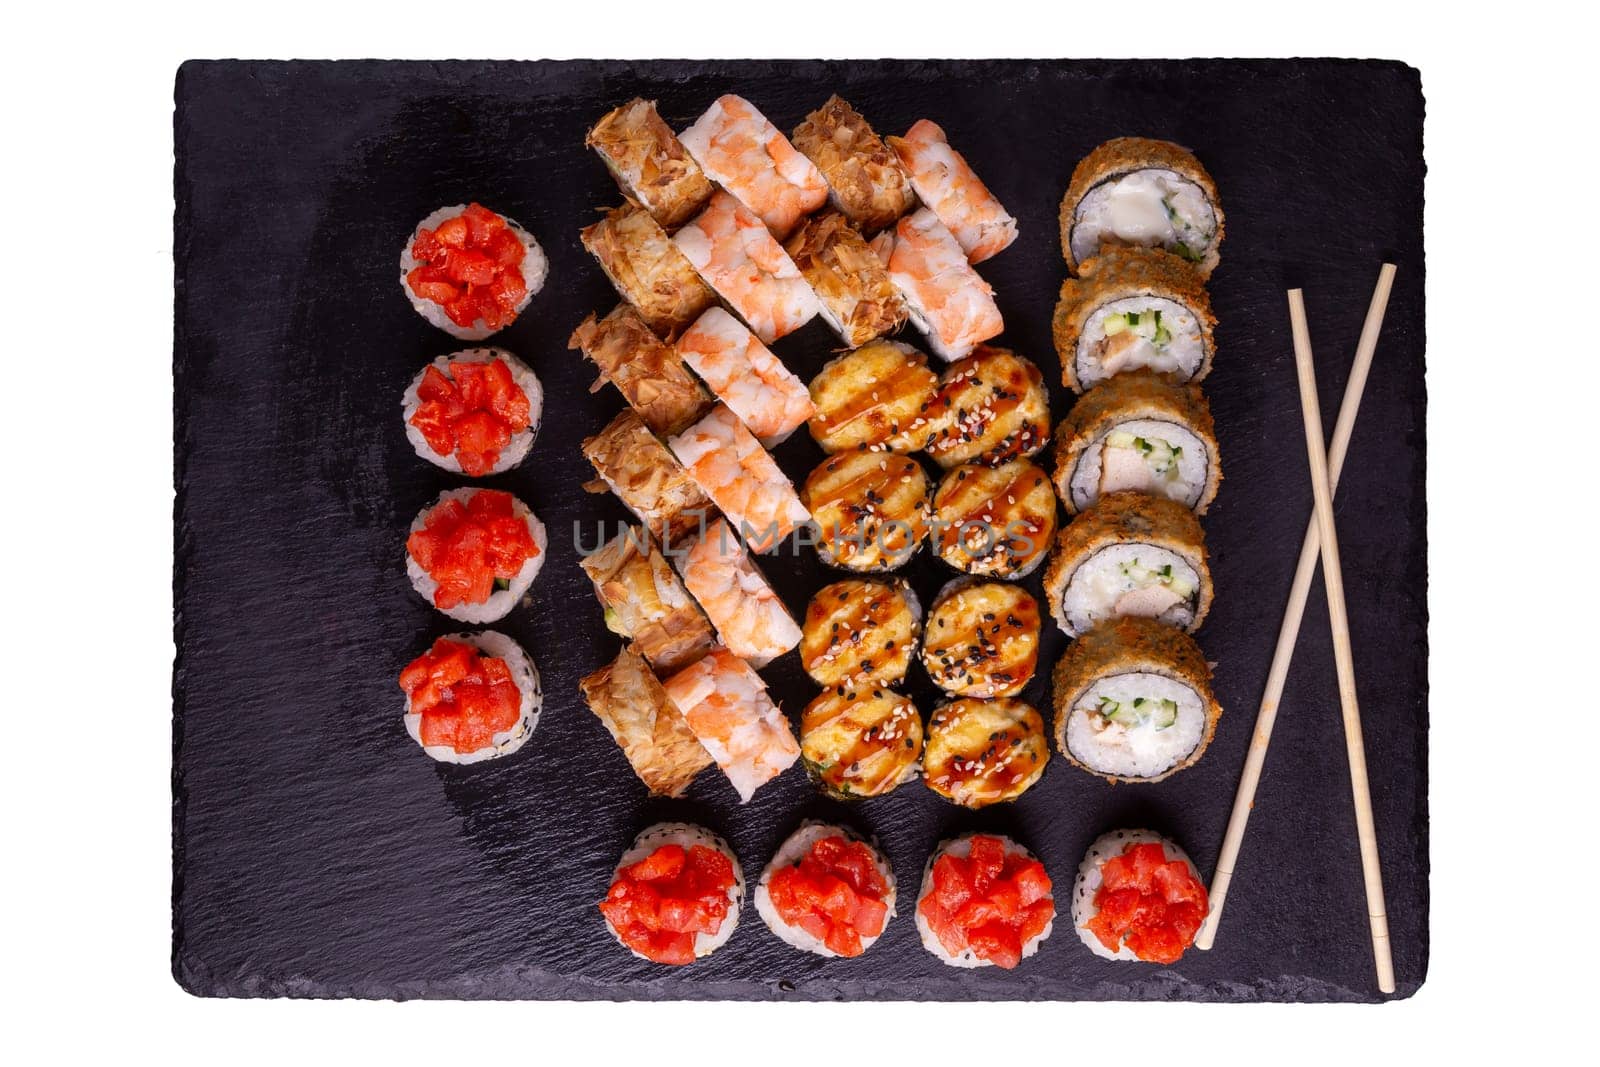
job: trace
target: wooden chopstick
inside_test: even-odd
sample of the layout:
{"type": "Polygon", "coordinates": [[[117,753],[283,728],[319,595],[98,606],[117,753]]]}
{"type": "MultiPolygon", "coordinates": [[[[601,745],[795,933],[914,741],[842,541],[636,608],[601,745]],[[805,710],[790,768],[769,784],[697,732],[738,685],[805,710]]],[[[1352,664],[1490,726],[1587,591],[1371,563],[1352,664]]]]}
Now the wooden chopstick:
{"type": "MultiPolygon", "coordinates": [[[[1321,541],[1317,515],[1310,517],[1250,744],[1209,893],[1210,910],[1194,944],[1203,951],[1212,948],[1251,813],[1319,555],[1321,541]]],[[[1379,337],[1396,270],[1395,265],[1384,263],[1371,299],[1327,455],[1330,492],[1336,490],[1379,337]]]]}

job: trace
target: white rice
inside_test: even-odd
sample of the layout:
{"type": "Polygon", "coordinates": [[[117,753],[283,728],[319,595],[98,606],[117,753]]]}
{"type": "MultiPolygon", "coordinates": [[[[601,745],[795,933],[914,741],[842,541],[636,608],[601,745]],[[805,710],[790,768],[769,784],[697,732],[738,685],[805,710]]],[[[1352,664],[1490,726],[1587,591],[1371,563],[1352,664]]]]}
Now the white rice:
{"type": "MultiPolygon", "coordinates": [[[[528,429],[514,435],[489,473],[498,474],[516,467],[526,458],[534,443],[541,423],[543,398],[542,386],[537,376],[529,367],[505,349],[496,347],[467,349],[437,357],[428,365],[449,377],[449,366],[452,362],[487,363],[497,358],[507,365],[515,382],[528,398],[530,412],[530,423],[528,429]]],[[[461,465],[455,454],[441,455],[433,450],[421,432],[410,421],[420,406],[419,389],[426,373],[426,367],[415,376],[403,395],[403,416],[406,435],[418,456],[451,473],[462,473],[461,465]]]]}
{"type": "Polygon", "coordinates": [[[1112,301],[1095,308],[1080,333],[1075,356],[1075,371],[1084,390],[1121,372],[1144,369],[1175,376],[1184,382],[1192,379],[1204,360],[1205,348],[1199,320],[1190,309],[1171,299],[1149,295],[1138,295],[1112,301]],[[1132,312],[1160,311],[1162,326],[1172,333],[1172,339],[1160,350],[1149,339],[1141,339],[1128,354],[1122,356],[1116,370],[1109,372],[1103,366],[1100,351],[1101,343],[1106,340],[1105,325],[1107,319],[1132,312]]]}
{"type": "MultiPolygon", "coordinates": [[[[484,325],[481,317],[470,327],[461,327],[451,320],[441,305],[417,296],[405,279],[419,264],[410,251],[417,232],[424,228],[433,229],[447,219],[460,215],[468,205],[458,204],[439,208],[420,221],[405,242],[400,259],[400,281],[402,289],[415,310],[430,323],[461,340],[475,341],[487,338],[497,331],[484,325]]],[[[548,261],[539,244],[531,234],[513,219],[502,215],[508,226],[519,238],[526,252],[520,266],[526,293],[513,310],[513,319],[523,311],[536,293],[543,287],[548,274],[548,261]]]]}
{"type": "Polygon", "coordinates": [[[1118,430],[1149,439],[1161,440],[1182,449],[1177,466],[1177,478],[1159,481],[1152,470],[1149,486],[1141,491],[1161,494],[1191,507],[1196,506],[1205,490],[1211,459],[1209,450],[1204,441],[1185,426],[1175,422],[1153,419],[1133,419],[1113,425],[1091,443],[1079,456],[1070,481],[1074,509],[1081,512],[1099,499],[1103,450],[1106,437],[1118,430]]]}
{"type": "MultiPolygon", "coordinates": [[[[977,834],[969,833],[941,842],[930,857],[925,867],[914,913],[914,920],[924,948],[948,965],[960,968],[976,968],[995,965],[979,957],[968,948],[957,955],[950,955],[922,915],[919,903],[933,892],[932,872],[935,862],[946,853],[962,860],[971,854],[971,839],[977,834]]],[[[1042,932],[1022,944],[1022,958],[1026,959],[1035,954],[1042,943],[1053,931],[1053,919],[1042,932]]],[[[987,834],[999,838],[1004,844],[1007,855],[1019,855],[1036,860],[1031,852],[1010,838],[996,834],[987,834]]]]}
{"type": "Polygon", "coordinates": [[[1157,777],[1185,759],[1200,745],[1207,729],[1207,705],[1190,686],[1159,673],[1131,672],[1101,677],[1075,698],[1066,727],[1066,743],[1070,757],[1099,773],[1134,779],[1157,777]],[[1152,721],[1131,728],[1107,721],[1097,710],[1102,696],[1123,703],[1138,698],[1149,700],[1171,700],[1177,704],[1177,718],[1172,726],[1158,730],[1152,721]]]}
{"type": "MultiPolygon", "coordinates": [[[[542,567],[548,554],[546,530],[543,524],[525,504],[513,496],[513,512],[526,520],[532,538],[540,551],[525,562],[506,590],[493,591],[488,599],[480,604],[460,604],[448,610],[435,607],[448,617],[470,624],[484,624],[494,622],[504,617],[522,600],[542,567]]],[[[438,584],[407,551],[407,572],[415,590],[432,605],[438,584]]],[[[407,532],[414,533],[424,528],[426,517],[434,508],[448,500],[458,500],[464,505],[479,489],[470,487],[444,491],[433,503],[421,509],[407,532]]]]}
{"type": "Polygon", "coordinates": [[[421,737],[421,713],[412,713],[409,696],[403,720],[406,730],[428,756],[440,762],[470,764],[509,755],[518,750],[532,734],[538,723],[542,701],[540,678],[531,657],[512,639],[496,631],[487,630],[474,633],[460,633],[445,635],[449,639],[472,645],[488,656],[505,660],[521,696],[518,722],[494,735],[489,746],[462,754],[451,746],[423,744],[421,737]]]}
{"type": "MultiPolygon", "coordinates": [[[[847,840],[864,843],[872,850],[874,865],[888,886],[884,900],[888,909],[884,930],[895,915],[896,886],[892,867],[875,840],[866,838],[845,826],[808,819],[785,840],[763,872],[753,895],[756,911],[771,931],[781,940],[792,947],[824,957],[832,958],[838,955],[820,940],[799,927],[788,924],[780,917],[771,901],[768,886],[773,873],[780,868],[798,863],[806,856],[817,841],[833,836],[844,836],[847,840]]],[[[863,953],[882,936],[860,937],[863,953]]]]}
{"type": "Polygon", "coordinates": [[[1132,171],[1094,186],[1076,206],[1070,244],[1075,262],[1081,263],[1097,254],[1103,242],[1171,249],[1181,241],[1203,260],[1209,253],[1215,240],[1216,219],[1214,210],[1201,187],[1178,173],[1161,167],[1132,171]]]}
{"type": "MultiPolygon", "coordinates": [[[[746,884],[741,864],[729,845],[723,838],[700,826],[679,822],[662,822],[648,827],[640,833],[618,862],[613,872],[613,882],[621,870],[644,859],[656,849],[666,844],[677,844],[687,849],[697,845],[713,849],[724,855],[732,866],[734,885],[728,889],[729,910],[720,928],[713,934],[699,933],[695,936],[694,952],[697,959],[705,957],[727,942],[737,927],[745,893],[746,884]]],[[[649,959],[624,943],[619,931],[606,919],[607,930],[634,955],[642,959],[649,959]]]]}
{"type": "Polygon", "coordinates": [[[1068,623],[1065,629],[1069,638],[1085,632],[1099,622],[1119,616],[1117,604],[1122,595],[1136,587],[1122,572],[1122,565],[1135,563],[1154,572],[1170,565],[1173,578],[1185,581],[1196,591],[1154,617],[1164,623],[1187,630],[1194,621],[1196,598],[1201,585],[1200,576],[1187,560],[1171,550],[1146,543],[1133,542],[1107,546],[1094,553],[1071,573],[1062,597],[1061,611],[1068,623]]]}
{"type": "Polygon", "coordinates": [[[1094,904],[1094,897],[1103,884],[1101,868],[1105,862],[1121,854],[1131,844],[1161,844],[1167,861],[1183,861],[1197,880],[1201,880],[1199,871],[1184,851],[1172,841],[1152,831],[1140,829],[1110,831],[1094,841],[1088,850],[1075,879],[1070,908],[1073,925],[1080,939],[1095,955],[1106,959],[1142,962],[1126,944],[1113,953],[1086,926],[1100,911],[1094,904]]]}

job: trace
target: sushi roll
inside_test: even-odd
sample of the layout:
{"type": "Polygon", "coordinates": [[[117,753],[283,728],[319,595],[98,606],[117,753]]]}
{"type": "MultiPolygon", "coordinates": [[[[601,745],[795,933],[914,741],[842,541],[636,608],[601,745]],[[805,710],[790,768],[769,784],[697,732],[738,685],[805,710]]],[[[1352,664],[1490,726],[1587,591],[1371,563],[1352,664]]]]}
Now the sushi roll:
{"type": "Polygon", "coordinates": [[[1070,638],[1103,622],[1121,616],[1143,616],[1193,633],[1209,612],[1213,591],[1201,526],[1191,511],[1178,502],[1134,491],[1107,494],[1077,516],[1059,535],[1044,582],[1052,617],[1070,638]]]}
{"type": "Polygon", "coordinates": [[[586,484],[586,490],[603,492],[609,489],[640,519],[654,540],[669,542],[704,523],[713,509],[709,499],[663,443],[653,435],[643,419],[632,409],[624,409],[598,434],[583,440],[582,451],[598,474],[598,481],[586,484]]]}
{"type": "Polygon", "coordinates": [[[820,310],[817,297],[785,250],[754,215],[726,192],[714,194],[704,210],[675,234],[673,241],[698,272],[764,343],[769,344],[807,324],[820,310]]]}
{"type": "Polygon", "coordinates": [[[1071,917],[1080,940],[1097,956],[1110,960],[1140,961],[1169,965],[1178,961],[1194,939],[1209,910],[1208,893],[1197,868],[1183,850],[1172,841],[1148,829],[1114,830],[1099,837],[1089,848],[1077,874],[1072,894],[1071,917]]]}
{"type": "Polygon", "coordinates": [[[822,317],[847,346],[855,348],[898,329],[908,318],[904,303],[881,258],[839,212],[826,212],[810,218],[786,243],[785,249],[817,296],[822,317]]]}
{"type": "Polygon", "coordinates": [[[546,282],[548,262],[536,239],[515,221],[474,203],[440,208],[419,222],[400,257],[400,282],[414,309],[427,321],[460,340],[480,341],[512,323],[546,282]]]}
{"type": "Polygon", "coordinates": [[[941,842],[929,860],[920,887],[914,920],[924,948],[947,965],[963,968],[994,966],[1010,970],[1035,953],[1052,932],[1055,913],[1051,880],[1043,865],[1022,844],[1001,835],[974,833],[941,842]]]}
{"type": "Polygon", "coordinates": [[[1214,181],[1192,152],[1171,142],[1137,137],[1120,137],[1098,146],[1076,166],[1060,209],[1061,243],[1070,270],[1075,273],[1107,245],[1154,247],[1194,263],[1205,278],[1217,267],[1225,223],[1214,181]]]}
{"type": "Polygon", "coordinates": [[[827,181],[831,203],[862,233],[871,234],[891,225],[915,206],[915,196],[909,179],[895,155],[861,115],[836,94],[806,118],[793,134],[793,146],[813,162],[827,181]]]}
{"type": "Polygon", "coordinates": [[[1172,383],[1149,371],[1120,374],[1080,397],[1056,431],[1054,484],[1069,514],[1081,512],[1102,496],[1126,489],[1174,499],[1203,516],[1215,497],[1221,476],[1218,447],[1209,405],[1198,386],[1172,383]]]}
{"type": "Polygon", "coordinates": [[[801,640],[800,628],[751,558],[726,520],[719,518],[683,552],[673,556],[688,588],[710,617],[724,646],[758,669],[796,646],[801,640]]]}
{"type": "Polygon", "coordinates": [[[1016,580],[1033,572],[1044,559],[1056,530],[1056,498],[1046,473],[1027,459],[1016,459],[994,467],[969,463],[947,471],[933,498],[932,539],[936,552],[949,565],[968,574],[1016,580]]]}
{"type": "Polygon", "coordinates": [[[713,642],[712,627],[661,552],[641,528],[629,528],[579,561],[602,606],[607,629],[625,639],[654,668],[668,673],[692,662],[708,652],[713,642]]]}
{"type": "Polygon", "coordinates": [[[801,489],[801,502],[814,518],[817,552],[825,563],[856,572],[889,571],[904,565],[919,550],[928,533],[930,515],[929,486],[924,469],[913,459],[899,454],[856,451],[831,455],[813,470],[801,489]]]}
{"type": "Polygon", "coordinates": [[[812,597],[804,617],[800,653],[802,668],[822,687],[894,685],[903,680],[922,633],[922,609],[908,582],[849,579],[825,586],[812,597]]]}
{"type": "Polygon", "coordinates": [[[417,592],[450,618],[472,624],[485,624],[501,619],[525,597],[545,560],[547,542],[545,527],[526,505],[508,493],[485,489],[464,488],[445,491],[413,520],[406,543],[407,573],[417,592]]]}
{"type": "Polygon", "coordinates": [[[538,431],[542,412],[543,388],[534,372],[509,352],[499,348],[475,348],[437,357],[415,377],[402,398],[407,438],[419,456],[448,471],[477,477],[504,472],[519,465],[530,451],[538,431]]]}
{"type": "Polygon", "coordinates": [[[1222,710],[1210,692],[1211,668],[1193,639],[1174,628],[1144,617],[1123,617],[1088,630],[1070,644],[1054,670],[1055,736],[1058,749],[1071,762],[1110,781],[1158,781],[1195,763],[1209,743],[1222,710]]]}
{"type": "Polygon", "coordinates": [[[949,366],[941,376],[939,389],[927,412],[928,425],[919,429],[925,451],[941,466],[947,468],[966,463],[1000,464],[1015,457],[1029,457],[1040,451],[1051,437],[1048,395],[1040,369],[1029,360],[1003,348],[981,345],[969,356],[949,366]]]}
{"type": "Polygon", "coordinates": [[[583,229],[579,237],[623,299],[633,306],[652,331],[669,338],[695,320],[706,309],[715,303],[715,295],[649,212],[631,203],[610,210],[602,220],[583,229]]]}
{"type": "Polygon", "coordinates": [[[949,582],[934,601],[926,625],[921,657],[931,681],[952,695],[988,698],[1016,695],[1034,677],[1039,650],[1040,618],[1036,599],[1019,585],[966,578],[949,582]]]}
{"type": "Polygon", "coordinates": [[[1203,278],[1191,264],[1153,249],[1112,247],[1082,265],[1078,278],[1064,281],[1051,325],[1063,372],[1063,383],[1081,393],[1126,370],[1150,370],[1179,382],[1200,381],[1211,371],[1215,321],[1203,278]]]}
{"type": "Polygon", "coordinates": [[[754,215],[780,240],[789,235],[801,218],[823,206],[830,190],[821,172],[750,102],[732,93],[719,98],[680,136],[683,144],[705,172],[754,215]]]}
{"type": "Polygon", "coordinates": [[[680,434],[668,439],[668,446],[698,484],[738,530],[739,534],[757,554],[771,550],[811,517],[793,487],[757,439],[725,405],[718,404],[709,414],[680,434]]]}
{"type": "Polygon", "coordinates": [[[860,799],[885,795],[917,775],[925,737],[921,715],[911,699],[885,686],[842,684],[826,690],[809,703],[801,713],[801,753],[807,773],[823,792],[839,799],[860,799]]]}
{"type": "Polygon", "coordinates": [[[713,760],[697,740],[644,658],[626,646],[613,662],[582,679],[578,686],[589,707],[618,745],[633,771],[653,796],[678,797],[713,760]]]}
{"type": "Polygon", "coordinates": [[[607,926],[617,941],[639,958],[658,964],[685,965],[710,954],[727,942],[737,926],[746,888],[742,867],[727,842],[699,825],[664,821],[641,832],[617,864],[605,899],[598,906],[607,926]]]}
{"type": "Polygon", "coordinates": [[[972,269],[959,242],[928,207],[898,221],[887,261],[890,278],[904,296],[911,319],[924,334],[932,351],[947,362],[963,358],[978,344],[999,335],[1005,327],[990,286],[972,269]]]}
{"type": "Polygon", "coordinates": [[[763,785],[780,774],[798,759],[801,752],[786,717],[767,695],[766,686],[754,668],[723,646],[715,646],[707,656],[663,681],[665,691],[693,733],[727,777],[744,804],[763,785]]]}
{"type": "Polygon", "coordinates": [[[826,453],[857,449],[910,453],[922,445],[918,431],[926,425],[927,411],[938,390],[938,376],[928,367],[925,355],[908,344],[881,339],[838,357],[826,364],[809,385],[815,411],[809,425],[811,435],[826,453]]]}
{"type": "Polygon", "coordinates": [[[844,826],[808,820],[784,841],[762,874],[752,895],[757,914],[780,940],[795,948],[827,958],[860,956],[878,940],[895,912],[895,879],[891,864],[877,845],[844,826]]]}
{"type": "Polygon", "coordinates": [[[925,118],[915,123],[902,138],[891,137],[887,140],[910,179],[919,199],[936,215],[941,223],[955,236],[970,264],[977,264],[1001,252],[1015,241],[1018,233],[1016,219],[1009,214],[969,166],[965,159],[950,146],[942,128],[925,118]]]}
{"type": "Polygon", "coordinates": [[[934,711],[929,721],[924,754],[924,780],[931,789],[953,803],[973,809],[1015,800],[1042,777],[1049,759],[1049,742],[1041,716],[1031,705],[1016,699],[1003,698],[992,700],[964,698],[949,702],[934,711]]]}
{"type": "Polygon", "coordinates": [[[537,725],[542,702],[539,675],[530,657],[515,641],[498,632],[486,631],[443,636],[401,672],[399,683],[407,698],[403,720],[407,732],[432,759],[442,762],[468,764],[509,755],[525,744],[537,725]]]}
{"type": "Polygon", "coordinates": [[[765,447],[771,448],[785,440],[811,417],[814,409],[807,387],[754,335],[732,315],[718,306],[708,309],[677,341],[676,348],[681,358],[744,423],[765,447]]]}
{"type": "Polygon", "coordinates": [[[644,207],[664,229],[674,229],[698,212],[714,191],[710,181],[658,113],[654,102],[635,98],[607,113],[588,133],[584,143],[598,153],[628,198],[644,207]]]}
{"type": "Polygon", "coordinates": [[[589,314],[571,336],[568,347],[580,351],[597,366],[600,376],[590,391],[598,390],[603,382],[611,382],[638,413],[652,432],[665,435],[677,432],[704,414],[712,405],[711,397],[685,367],[673,347],[662,342],[632,306],[620,305],[601,320],[589,314]]]}

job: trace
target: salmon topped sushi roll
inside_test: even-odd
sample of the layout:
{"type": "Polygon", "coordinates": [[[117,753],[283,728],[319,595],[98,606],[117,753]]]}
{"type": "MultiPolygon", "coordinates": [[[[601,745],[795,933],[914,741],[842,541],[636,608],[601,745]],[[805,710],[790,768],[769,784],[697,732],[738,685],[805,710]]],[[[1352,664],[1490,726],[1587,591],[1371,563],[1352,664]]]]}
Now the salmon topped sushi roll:
{"type": "Polygon", "coordinates": [[[910,699],[886,686],[840,684],[819,694],[801,714],[801,752],[807,772],[824,793],[842,799],[860,799],[884,795],[916,777],[920,765],[924,735],[921,714],[910,699]]]}
{"type": "Polygon", "coordinates": [[[405,729],[430,758],[443,762],[468,764],[512,754],[526,742],[537,725],[542,701],[539,675],[530,657],[514,640],[493,630],[449,635],[438,639],[427,652],[410,662],[400,675],[400,686],[406,695],[405,729]]]}
{"type": "Polygon", "coordinates": [[[536,239],[518,223],[476,203],[439,208],[421,221],[400,256],[401,283],[414,309],[430,323],[465,341],[481,340],[511,324],[542,287],[548,274],[548,262],[536,239]]]}
{"type": "Polygon", "coordinates": [[[801,500],[815,522],[818,553],[826,563],[856,572],[885,571],[900,568],[915,555],[928,535],[930,510],[928,481],[922,466],[909,456],[856,450],[830,456],[814,469],[802,487],[801,500]]]}
{"type": "Polygon", "coordinates": [[[680,434],[669,439],[668,446],[718,508],[737,526],[739,535],[759,554],[770,550],[811,518],[789,481],[752,433],[725,405],[718,404],[709,414],[680,434]]]}
{"type": "Polygon", "coordinates": [[[792,144],[816,165],[829,185],[829,199],[860,232],[870,235],[891,225],[916,205],[912,186],[897,157],[859,113],[839,96],[833,96],[795,128],[792,144]]]}
{"type": "Polygon", "coordinates": [[[1035,953],[1052,932],[1055,913],[1052,882],[1042,863],[1020,844],[1005,836],[974,833],[941,842],[927,863],[918,896],[914,919],[924,948],[948,965],[963,968],[994,966],[1010,970],[1035,953]]]}
{"type": "Polygon", "coordinates": [[[715,295],[649,212],[635,205],[627,204],[612,209],[602,220],[583,229],[580,235],[584,247],[593,255],[620,295],[635,308],[651,330],[669,339],[715,302],[715,295]]]}
{"type": "Polygon", "coordinates": [[[712,627],[696,605],[667,560],[641,529],[631,527],[579,561],[603,608],[607,628],[627,640],[654,667],[667,673],[693,662],[710,649],[713,638],[712,627]]]}
{"type": "Polygon", "coordinates": [[[626,195],[646,209],[663,228],[674,229],[698,212],[712,193],[714,187],[668,125],[661,118],[653,101],[635,98],[609,112],[589,130],[584,143],[598,153],[626,195]]]}
{"type": "Polygon", "coordinates": [[[503,472],[520,464],[530,451],[539,428],[543,397],[541,384],[533,371],[509,352],[499,348],[476,348],[437,357],[415,377],[402,398],[407,437],[418,455],[446,470],[476,477],[503,472]]]}
{"type": "Polygon", "coordinates": [[[925,207],[899,221],[887,262],[890,278],[905,298],[910,316],[925,335],[933,352],[948,361],[963,358],[979,343],[999,335],[1005,327],[990,286],[972,269],[960,244],[932,210],[925,207]]]}
{"type": "Polygon", "coordinates": [[[1057,526],[1055,494],[1044,471],[1026,459],[1016,459],[996,467],[977,464],[962,465],[947,472],[934,495],[932,524],[934,548],[946,564],[970,574],[1015,580],[1033,572],[1045,557],[1057,526]]]}
{"type": "Polygon", "coordinates": [[[600,389],[604,381],[613,384],[654,433],[668,434],[677,432],[703,415],[712,404],[711,397],[687,369],[673,347],[662,342],[634,308],[621,304],[602,320],[590,314],[571,335],[568,348],[579,350],[596,365],[601,375],[590,391],[600,389]]]}
{"type": "Polygon", "coordinates": [[[812,217],[786,242],[786,250],[818,297],[821,315],[846,345],[856,348],[899,328],[907,318],[904,303],[879,255],[838,212],[827,212],[812,217]]]}
{"type": "Polygon", "coordinates": [[[714,394],[743,420],[764,446],[771,448],[782,442],[809,419],[815,409],[806,386],[754,335],[733,316],[718,306],[706,311],[678,340],[676,347],[681,359],[703,379],[714,394]]]}
{"type": "Polygon", "coordinates": [[[1176,963],[1194,940],[1210,909],[1207,890],[1194,863],[1177,844],[1151,830],[1131,829],[1106,832],[1091,845],[1079,869],[1073,888],[1071,918],[1081,940],[1096,956],[1112,960],[1140,961],[1168,965],[1176,963]]]}
{"type": "Polygon", "coordinates": [[[704,211],[676,233],[672,240],[698,272],[764,343],[768,344],[802,327],[820,312],[817,297],[787,253],[756,216],[728,194],[719,192],[712,197],[704,211]]]}
{"type": "Polygon", "coordinates": [[[767,695],[765,684],[753,668],[724,646],[715,646],[707,656],[664,681],[665,690],[693,732],[730,781],[744,803],[749,801],[759,787],[782,773],[799,758],[800,750],[788,721],[767,695]]]}
{"type": "Polygon", "coordinates": [[[688,588],[710,618],[724,644],[730,651],[759,668],[795,647],[801,640],[800,628],[739,541],[725,519],[718,519],[682,553],[674,558],[688,588]]]}
{"type": "Polygon", "coordinates": [[[1018,457],[1031,457],[1040,451],[1051,437],[1048,392],[1041,372],[1033,362],[1007,349],[983,344],[969,356],[949,366],[941,377],[939,391],[927,408],[927,425],[918,428],[924,449],[943,468],[969,463],[997,465],[1018,457]]]}
{"type": "Polygon", "coordinates": [[[761,876],[752,896],[757,913],[778,938],[790,946],[827,958],[859,956],[878,940],[895,912],[895,879],[891,864],[876,843],[844,826],[808,820],[786,839],[761,876]]]}
{"type": "Polygon", "coordinates": [[[922,633],[922,607],[910,585],[902,579],[895,582],[849,579],[825,586],[812,597],[804,617],[800,653],[802,666],[811,678],[823,687],[866,687],[875,684],[895,685],[904,678],[922,633]]]}
{"type": "Polygon", "coordinates": [[[943,130],[929,119],[917,121],[903,137],[889,137],[888,142],[910,178],[917,195],[956,238],[971,264],[978,264],[1008,247],[1017,238],[1017,223],[974,172],[963,157],[950,146],[943,130]]]}
{"type": "Polygon", "coordinates": [[[712,953],[726,943],[736,929],[746,890],[742,866],[726,841],[704,828],[690,824],[666,822],[649,827],[638,835],[616,865],[606,897],[598,906],[610,933],[637,957],[660,965],[687,965],[712,953]]]}
{"type": "Polygon", "coordinates": [[[780,240],[788,235],[802,217],[822,207],[830,191],[822,174],[751,102],[731,93],[717,99],[680,137],[683,144],[708,175],[754,214],[780,240]]]}
{"type": "Polygon", "coordinates": [[[585,484],[586,491],[597,492],[612,491],[641,521],[653,539],[670,544],[674,538],[702,525],[714,508],[708,498],[666,446],[655,436],[637,412],[625,408],[598,434],[583,441],[582,450],[598,475],[598,481],[585,484]]]}
{"type": "Polygon", "coordinates": [[[648,663],[636,652],[626,646],[613,662],[581,680],[578,686],[589,707],[619,746],[638,778],[653,795],[673,797],[681,795],[700,772],[714,763],[670,700],[648,663]]]}
{"type": "Polygon", "coordinates": [[[406,543],[407,571],[415,590],[448,617],[473,624],[494,622],[508,614],[525,595],[546,560],[546,528],[525,504],[507,492],[483,489],[467,488],[445,491],[413,520],[406,543]]]}
{"type": "Polygon", "coordinates": [[[1020,585],[967,578],[949,582],[934,601],[925,628],[922,661],[932,682],[953,695],[987,698],[1011,696],[1020,692],[1034,676],[1038,661],[1041,621],[1037,600],[1020,585]]]}

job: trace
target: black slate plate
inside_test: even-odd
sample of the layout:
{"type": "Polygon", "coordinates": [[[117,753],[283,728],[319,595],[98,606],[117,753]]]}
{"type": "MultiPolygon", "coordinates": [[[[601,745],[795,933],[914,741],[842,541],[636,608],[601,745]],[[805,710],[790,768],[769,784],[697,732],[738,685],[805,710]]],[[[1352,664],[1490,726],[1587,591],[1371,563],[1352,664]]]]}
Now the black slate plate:
{"type": "MultiPolygon", "coordinates": [[[[803,815],[842,816],[880,835],[908,892],[938,838],[971,827],[1009,831],[1034,847],[1064,891],[1089,840],[1107,828],[1145,824],[1175,836],[1208,874],[1216,857],[1310,503],[1283,288],[1305,284],[1327,421],[1332,419],[1379,261],[1393,256],[1401,268],[1337,507],[1401,996],[1418,989],[1427,965],[1426,666],[1421,95],[1417,72],[1394,62],[186,63],[177,76],[176,142],[174,975],[202,995],[527,998],[1375,1000],[1324,601],[1314,594],[1218,947],[1166,969],[1096,960],[1062,923],[1038,956],[1013,973],[946,969],[919,947],[907,907],[865,958],[829,962],[782,947],[752,913],[724,951],[685,970],[632,960],[604,935],[596,909],[614,860],[636,830],[660,817],[697,818],[727,835],[753,876],[803,815]],[[1202,634],[1226,712],[1213,747],[1199,765],[1159,785],[1111,787],[1059,761],[1015,807],[976,815],[951,808],[918,784],[850,809],[820,800],[796,767],[743,808],[719,774],[705,773],[684,802],[650,801],[576,691],[577,680],[617,651],[575,561],[572,529],[624,517],[619,503],[579,488],[591,475],[577,447],[622,405],[564,345],[575,323],[616,301],[576,231],[620,195],[581,139],[592,120],[632,94],[649,95],[678,128],[724,90],[745,94],[786,130],[836,90],[886,133],[931,116],[1021,221],[1021,240],[984,267],[1009,326],[1003,339],[1059,378],[1048,322],[1061,277],[1055,210],[1074,162],[1102,139],[1134,132],[1192,145],[1221,186],[1229,232],[1212,286],[1221,352],[1209,382],[1227,478],[1206,526],[1219,597],[1202,634]],[[401,729],[398,669],[451,625],[412,593],[402,572],[402,529],[421,505],[455,480],[414,457],[401,432],[399,393],[424,361],[457,346],[410,311],[396,282],[396,255],[412,224],[435,206],[474,198],[518,218],[540,238],[552,262],[551,282],[501,340],[536,368],[547,389],[546,419],[532,462],[486,483],[518,492],[549,524],[552,550],[532,602],[501,625],[535,655],[546,684],[545,718],[517,756],[468,769],[426,760],[401,729]]],[[[810,555],[763,562],[794,611],[830,576],[810,555]]],[[[835,343],[819,322],[775,347],[806,378],[835,343]]],[[[764,673],[792,714],[815,692],[789,655],[764,673]]],[[[803,432],[777,453],[791,477],[802,478],[821,454],[803,432]]],[[[925,558],[909,574],[926,596],[949,575],[925,558]]],[[[931,707],[928,680],[914,668],[913,695],[931,707]]],[[[1042,677],[1026,695],[1047,708],[1042,677]]],[[[1045,668],[1062,645],[1050,628],[1045,668]]]]}

